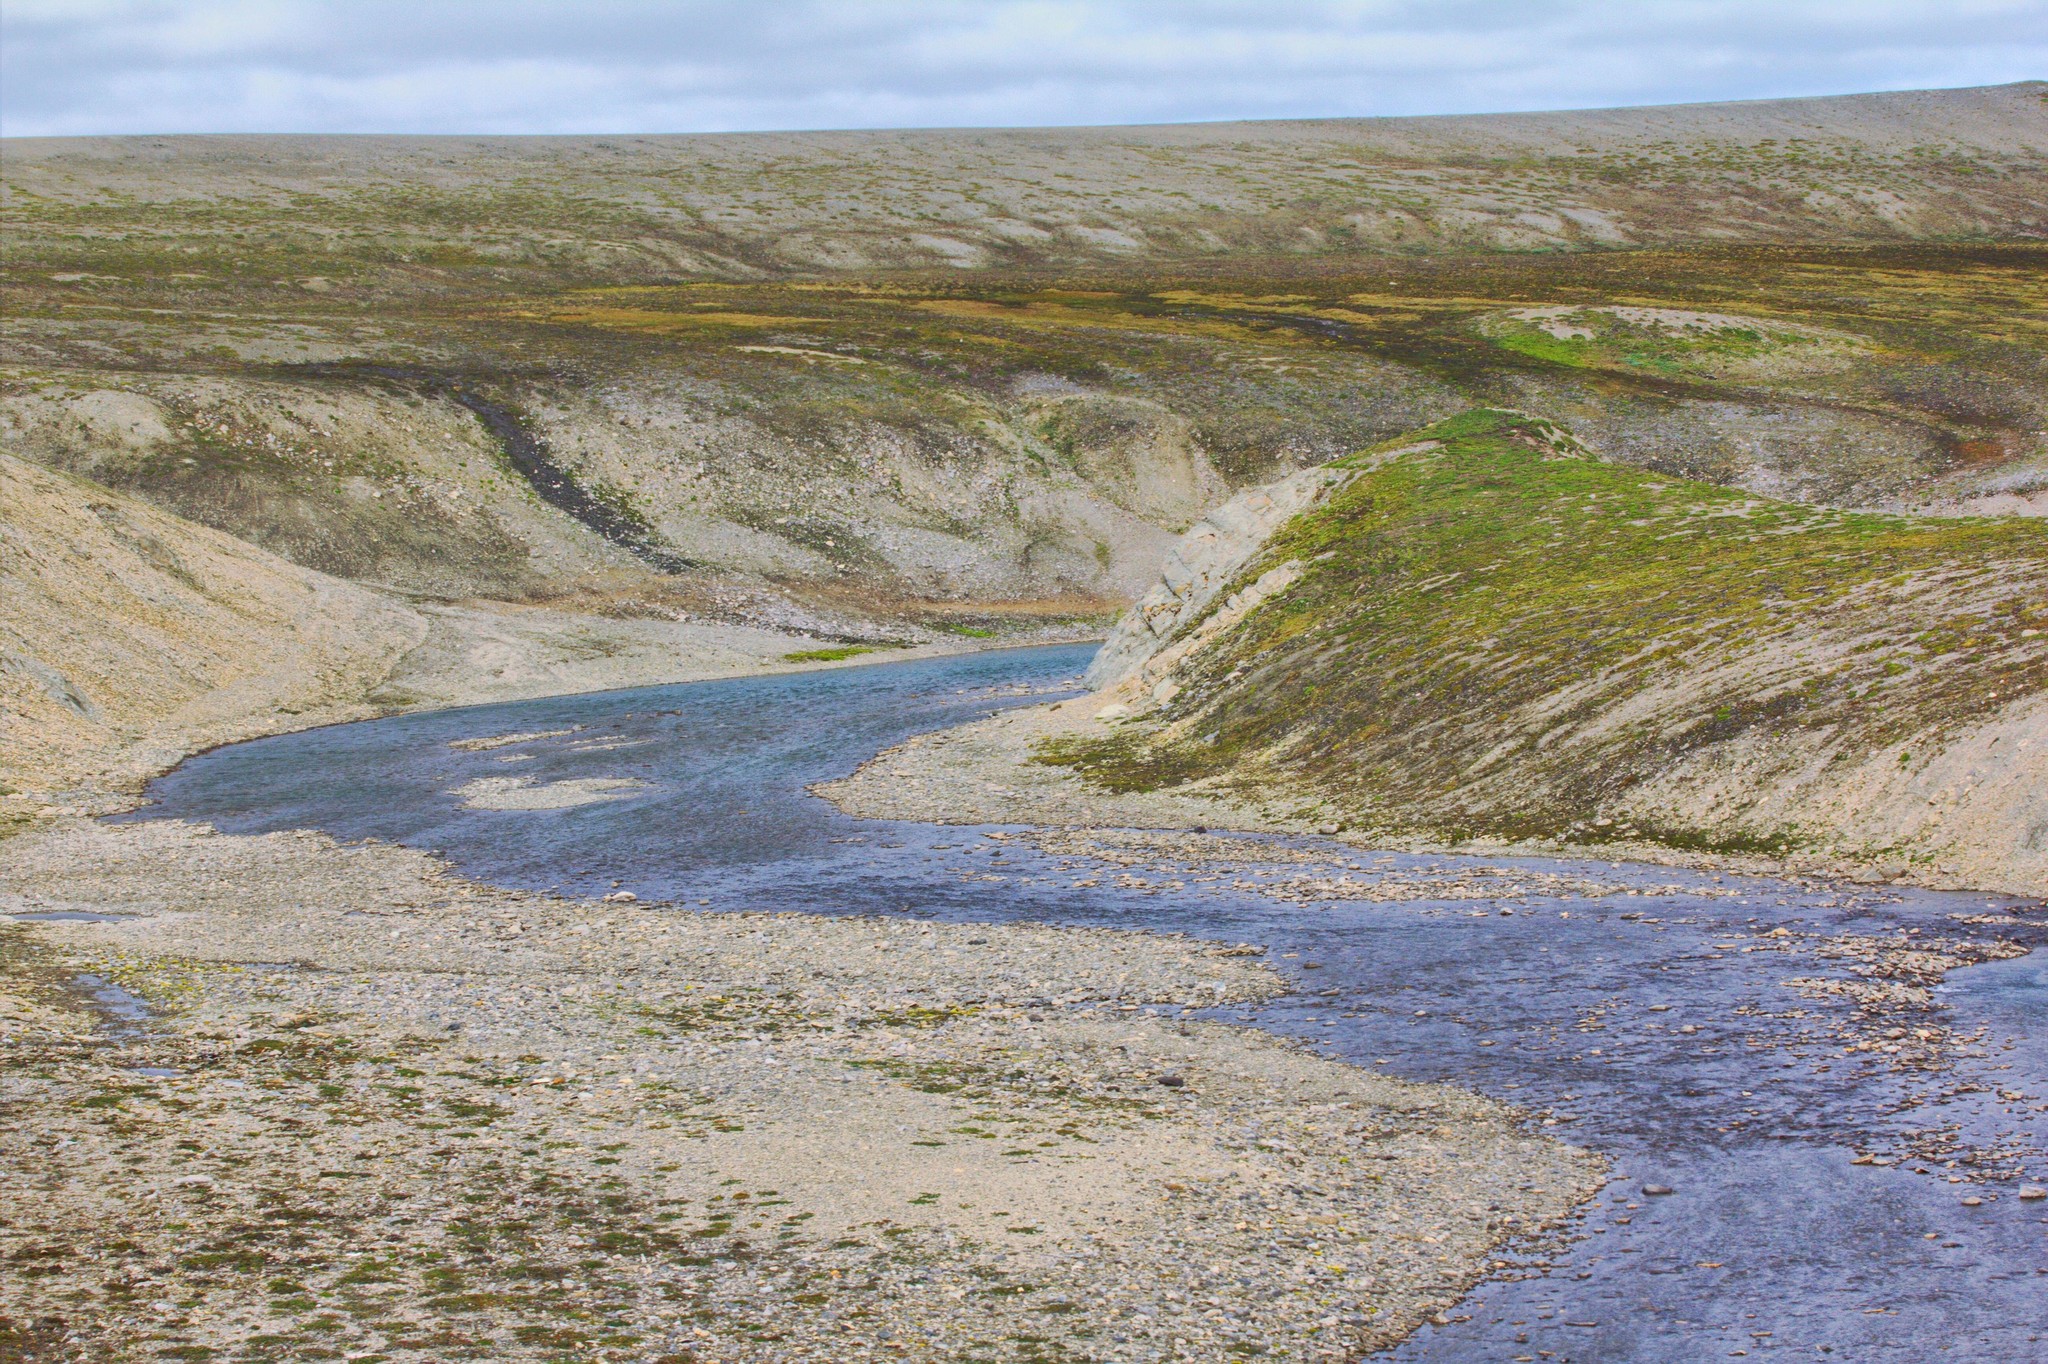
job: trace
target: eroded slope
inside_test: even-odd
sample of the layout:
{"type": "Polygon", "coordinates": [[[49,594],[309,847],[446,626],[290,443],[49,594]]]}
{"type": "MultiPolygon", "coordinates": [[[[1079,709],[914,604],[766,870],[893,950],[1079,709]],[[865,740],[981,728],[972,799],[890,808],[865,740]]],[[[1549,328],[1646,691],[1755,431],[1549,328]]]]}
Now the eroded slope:
{"type": "Polygon", "coordinates": [[[419,614],[355,584],[303,569],[237,539],[173,517],[135,500],[0,453],[0,761],[7,785],[30,783],[43,791],[125,785],[157,772],[196,748],[323,719],[366,714],[358,703],[427,632],[419,614]]]}
{"type": "Polygon", "coordinates": [[[1685,848],[1899,861],[1936,874],[2039,891],[2048,878],[2048,537],[2030,519],[1923,520],[1807,508],[1591,459],[1561,428],[1517,414],[1480,409],[1334,465],[1350,479],[1279,530],[1204,609],[1192,612],[1115,686],[1116,709],[1043,750],[1113,788],[1212,787],[1313,809],[1321,819],[1390,832],[1589,843],[1637,839],[1685,848]],[[1243,589],[1282,569],[1283,583],[1249,599],[1243,589]]]}

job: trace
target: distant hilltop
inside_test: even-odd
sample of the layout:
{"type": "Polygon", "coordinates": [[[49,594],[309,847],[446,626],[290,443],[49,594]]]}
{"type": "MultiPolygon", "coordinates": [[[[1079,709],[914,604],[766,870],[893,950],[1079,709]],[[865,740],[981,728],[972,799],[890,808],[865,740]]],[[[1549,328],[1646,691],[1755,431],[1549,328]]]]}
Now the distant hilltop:
{"type": "Polygon", "coordinates": [[[271,231],[316,234],[390,221],[445,247],[540,232],[592,272],[625,283],[678,278],[756,278],[896,269],[1133,268],[1359,255],[1722,244],[2038,239],[2048,235],[2048,81],[1994,87],[1553,113],[1239,122],[1124,127],[559,137],[209,136],[6,139],[3,194],[10,218],[33,229],[85,212],[113,223],[151,204],[210,204],[266,213],[271,231]]]}

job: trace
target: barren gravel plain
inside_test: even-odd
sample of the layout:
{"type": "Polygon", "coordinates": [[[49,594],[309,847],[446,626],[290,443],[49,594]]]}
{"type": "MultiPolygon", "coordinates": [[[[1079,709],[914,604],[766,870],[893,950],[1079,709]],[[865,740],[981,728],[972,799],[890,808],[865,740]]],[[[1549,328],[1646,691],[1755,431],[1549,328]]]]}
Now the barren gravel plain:
{"type": "Polygon", "coordinates": [[[1379,1078],[1254,1031],[1184,1017],[1187,1008],[1256,1000],[1286,988],[1254,950],[1140,933],[769,914],[693,915],[673,907],[505,892],[462,879],[421,853],[304,833],[235,838],[176,823],[111,826],[69,821],[8,840],[0,904],[35,921],[6,931],[5,1014],[7,1346],[15,1359],[759,1359],[1348,1358],[1447,1310],[1503,1243],[1553,1234],[1600,1180],[1597,1158],[1533,1131],[1508,1107],[1458,1091],[1379,1078]]]}

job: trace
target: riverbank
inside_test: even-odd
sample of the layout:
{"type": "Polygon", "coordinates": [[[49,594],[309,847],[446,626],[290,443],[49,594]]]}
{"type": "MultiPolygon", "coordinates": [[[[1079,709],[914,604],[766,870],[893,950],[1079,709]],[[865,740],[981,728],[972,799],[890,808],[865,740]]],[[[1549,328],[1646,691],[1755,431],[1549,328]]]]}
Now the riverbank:
{"type": "MultiPolygon", "coordinates": [[[[596,589],[549,606],[494,600],[447,601],[367,585],[313,570],[122,493],[0,453],[0,524],[13,538],[0,567],[0,833],[67,814],[104,814],[132,808],[144,783],[196,752],[252,738],[411,711],[960,653],[987,647],[998,631],[972,626],[967,633],[886,625],[861,615],[858,602],[821,614],[740,582],[724,583],[722,600],[697,601],[671,583],[676,599],[635,606],[596,589]],[[846,644],[847,629],[859,629],[868,644],[846,644]]],[[[1089,638],[1096,629],[1064,612],[1039,617],[1032,601],[988,604],[1004,646],[1089,638]]]]}
{"type": "Polygon", "coordinates": [[[1039,761],[1045,745],[1103,735],[1127,713],[1122,694],[1107,692],[1004,713],[904,742],[881,753],[845,779],[818,785],[814,790],[853,817],[961,824],[1020,824],[1074,828],[1148,829],[1183,833],[1218,828],[1254,833],[1319,834],[1371,849],[1505,856],[1596,858],[1755,875],[1820,875],[1836,881],[2039,894],[2032,885],[1985,885],[1952,867],[1918,865],[1895,857],[1862,862],[1817,854],[1720,853],[1673,848],[1648,840],[1617,838],[1586,845],[1561,841],[1476,839],[1455,842],[1374,832],[1369,838],[1347,831],[1312,794],[1295,803],[1268,789],[1249,797],[1222,780],[1199,780],[1151,790],[1111,791],[1077,774],[1071,767],[1039,761]]]}
{"type": "Polygon", "coordinates": [[[1235,498],[1190,531],[1090,665],[1088,685],[1109,692],[1117,721],[1049,737],[1039,753],[1114,791],[1213,788],[1373,839],[1488,840],[1611,856],[1645,846],[1774,857],[1802,870],[2048,897],[2048,624],[2035,589],[2048,575],[2048,536],[2033,518],[1922,519],[1840,514],[1603,460],[1562,425],[1521,411],[1477,408],[1235,498]]]}
{"type": "Polygon", "coordinates": [[[1553,1232],[1599,1181],[1594,1157],[1531,1132],[1510,1108],[1452,1090],[1385,1080],[1251,1031],[1178,1018],[1176,1006],[1262,999],[1285,988],[1252,950],[1143,933],[764,914],[692,915],[659,906],[512,893],[465,881],[425,854],[304,833],[235,838],[172,822],[120,825],[68,821],[8,840],[0,906],[47,917],[5,931],[7,1247],[13,1344],[44,1358],[299,1357],[310,1347],[404,1359],[580,1357],[707,1360],[1049,1358],[1345,1357],[1397,1339],[1456,1300],[1506,1240],[1553,1232]]]}

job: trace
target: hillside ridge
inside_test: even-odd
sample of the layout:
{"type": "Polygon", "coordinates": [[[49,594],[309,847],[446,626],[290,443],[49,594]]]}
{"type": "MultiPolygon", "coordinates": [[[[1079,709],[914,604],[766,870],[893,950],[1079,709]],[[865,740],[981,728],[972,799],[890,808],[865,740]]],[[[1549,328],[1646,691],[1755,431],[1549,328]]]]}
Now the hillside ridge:
{"type": "Polygon", "coordinates": [[[431,223],[484,247],[541,210],[557,219],[554,245],[593,279],[756,278],[920,268],[985,270],[1463,250],[1516,250],[1747,242],[2034,238],[2048,232],[2048,83],[1996,87],[1542,113],[1074,127],[539,137],[242,135],[7,139],[0,160],[0,203],[29,218],[145,203],[255,208],[312,232],[340,205],[431,223]]]}
{"type": "Polygon", "coordinates": [[[603,134],[157,134],[0,137],[12,157],[30,161],[72,150],[137,152],[194,146],[275,148],[335,154],[363,147],[520,149],[743,148],[781,151],[784,144],[826,148],[839,144],[1004,140],[1017,143],[1106,140],[1167,145],[1229,140],[1285,140],[1313,132],[1379,132],[1388,151],[1468,151],[1492,144],[1535,152],[1582,151],[1588,137],[1660,139],[1676,134],[1728,136],[1750,141],[1775,140],[1787,134],[1820,133],[1894,152],[1941,143],[2015,152],[2048,151],[2048,113],[2029,121],[2029,101],[2048,101],[2048,79],[1987,86],[1470,114],[1305,117],[1144,123],[603,134]]]}
{"type": "Polygon", "coordinates": [[[1599,461],[1550,422],[1481,408],[1334,465],[1350,478],[1284,522],[1163,639],[1133,611],[1104,652],[1124,663],[1086,722],[1044,745],[1040,760],[1073,767],[1107,790],[1202,790],[1301,809],[1312,818],[1375,833],[1590,844],[1639,842],[1709,852],[1812,856],[2033,893],[2048,889],[2048,616],[2038,589],[2048,578],[2048,536],[2037,522],[1975,518],[1938,522],[1807,508],[1599,461]]]}

